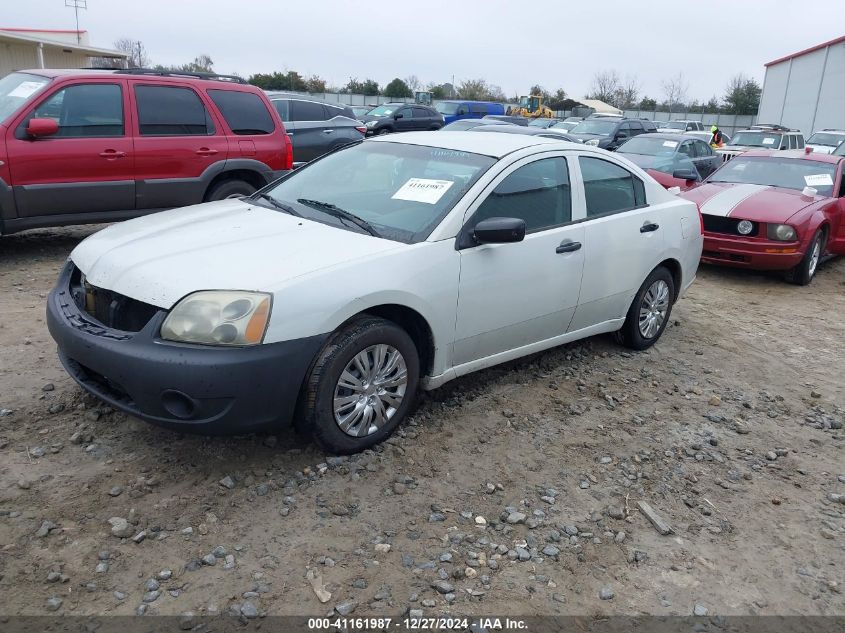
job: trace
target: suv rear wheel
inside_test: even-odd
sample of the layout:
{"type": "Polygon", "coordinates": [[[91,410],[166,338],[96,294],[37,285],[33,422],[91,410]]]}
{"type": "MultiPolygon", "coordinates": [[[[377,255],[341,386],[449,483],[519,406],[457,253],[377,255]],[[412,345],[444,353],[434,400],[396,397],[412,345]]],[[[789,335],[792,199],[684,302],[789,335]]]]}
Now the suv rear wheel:
{"type": "Polygon", "coordinates": [[[214,201],[250,195],[256,191],[255,187],[249,183],[245,181],[237,179],[232,179],[219,182],[210,188],[207,193],[205,199],[206,202],[214,201]]]}

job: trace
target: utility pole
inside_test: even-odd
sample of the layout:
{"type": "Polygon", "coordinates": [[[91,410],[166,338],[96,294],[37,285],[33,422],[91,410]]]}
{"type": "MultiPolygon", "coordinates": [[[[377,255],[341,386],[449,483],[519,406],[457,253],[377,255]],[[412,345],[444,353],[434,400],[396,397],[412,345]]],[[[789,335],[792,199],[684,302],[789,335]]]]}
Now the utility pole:
{"type": "Polygon", "coordinates": [[[81,44],[81,35],[79,29],[79,9],[87,10],[87,0],[65,0],[65,6],[70,8],[74,8],[75,12],[76,24],[77,44],[81,44]]]}

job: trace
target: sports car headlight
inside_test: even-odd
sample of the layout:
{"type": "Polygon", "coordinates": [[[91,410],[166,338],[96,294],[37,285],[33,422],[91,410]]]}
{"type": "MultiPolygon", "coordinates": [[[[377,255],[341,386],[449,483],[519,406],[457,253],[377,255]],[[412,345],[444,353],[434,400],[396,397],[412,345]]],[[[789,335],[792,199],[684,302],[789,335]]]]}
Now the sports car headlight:
{"type": "Polygon", "coordinates": [[[161,328],[161,338],[173,341],[225,346],[240,346],[261,344],[269,321],[271,305],[271,296],[264,293],[237,291],[199,291],[191,294],[184,298],[170,311],[161,328]]]}
{"type": "Polygon", "coordinates": [[[770,240],[783,241],[795,241],[797,238],[797,234],[794,228],[785,224],[768,224],[767,229],[767,235],[770,240]]]}
{"type": "Polygon", "coordinates": [[[590,146],[598,146],[600,140],[596,139],[590,139],[585,141],[584,140],[584,144],[590,146]]]}

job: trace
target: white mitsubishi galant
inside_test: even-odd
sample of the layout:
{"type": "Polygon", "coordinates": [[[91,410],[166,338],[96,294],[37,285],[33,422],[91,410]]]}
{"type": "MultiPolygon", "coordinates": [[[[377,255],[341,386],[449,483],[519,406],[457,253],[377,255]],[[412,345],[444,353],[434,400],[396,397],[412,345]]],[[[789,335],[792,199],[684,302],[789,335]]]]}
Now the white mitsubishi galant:
{"type": "Polygon", "coordinates": [[[237,433],[276,428],[293,420],[328,450],[340,453],[358,452],[385,439],[411,410],[418,388],[431,389],[464,374],[591,335],[614,331],[626,346],[643,350],[656,342],[666,327],[673,304],[693,281],[703,246],[697,205],[674,196],[627,160],[600,149],[533,136],[458,132],[422,132],[379,137],[330,153],[253,195],[163,212],[111,226],[77,246],[48,300],[48,322],[65,368],[82,386],[115,407],[159,425],[206,433],[237,433]]]}

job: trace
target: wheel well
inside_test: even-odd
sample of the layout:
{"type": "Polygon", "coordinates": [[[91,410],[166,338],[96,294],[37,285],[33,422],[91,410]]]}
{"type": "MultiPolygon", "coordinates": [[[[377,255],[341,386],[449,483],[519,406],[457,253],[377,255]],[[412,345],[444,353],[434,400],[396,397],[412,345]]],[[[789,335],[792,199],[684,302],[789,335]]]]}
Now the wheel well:
{"type": "Polygon", "coordinates": [[[257,189],[264,187],[267,183],[264,177],[257,172],[249,170],[232,170],[221,173],[214,177],[206,189],[204,200],[213,188],[222,182],[232,180],[241,180],[248,183],[257,189]]]}
{"type": "Polygon", "coordinates": [[[408,333],[417,348],[420,358],[420,368],[422,376],[430,375],[433,367],[435,349],[432,331],[424,317],[416,311],[405,306],[394,304],[387,304],[369,308],[362,313],[380,317],[395,323],[408,333]]]}
{"type": "Polygon", "coordinates": [[[661,262],[658,267],[662,266],[668,269],[672,276],[674,284],[674,294],[673,301],[677,300],[681,292],[682,276],[682,271],[680,263],[676,260],[672,259],[668,259],[661,262]]]}

